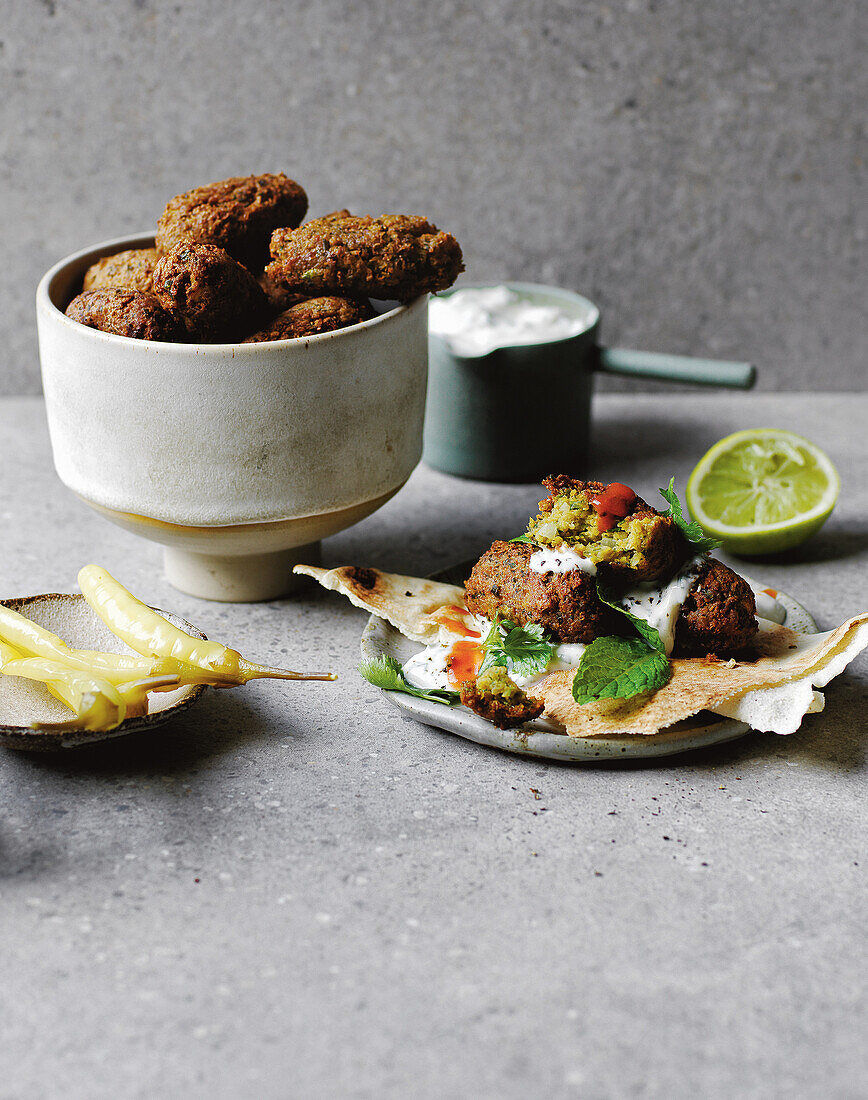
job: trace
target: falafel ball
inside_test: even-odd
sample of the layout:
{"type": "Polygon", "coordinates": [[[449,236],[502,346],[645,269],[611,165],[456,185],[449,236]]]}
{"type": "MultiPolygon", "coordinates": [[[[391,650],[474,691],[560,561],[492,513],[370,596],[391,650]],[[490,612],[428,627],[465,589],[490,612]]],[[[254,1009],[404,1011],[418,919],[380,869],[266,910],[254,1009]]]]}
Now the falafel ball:
{"type": "Polygon", "coordinates": [[[265,294],[271,309],[275,317],[293,305],[306,299],[307,295],[297,291],[291,291],[283,285],[274,281],[263,271],[255,278],[258,284],[265,294]]]}
{"type": "Polygon", "coordinates": [[[556,641],[562,643],[589,642],[600,636],[629,633],[629,619],[598,600],[594,575],[578,569],[563,573],[530,571],[530,560],[535,548],[525,543],[496,541],[474,566],[465,586],[465,601],[469,610],[493,621],[499,614],[522,626],[536,622],[556,641]]]}
{"type": "Polygon", "coordinates": [[[556,547],[565,544],[597,565],[606,565],[611,577],[632,581],[668,579],[690,555],[690,550],[674,521],[658,513],[635,494],[626,514],[609,528],[601,530],[600,516],[593,503],[610,487],[601,482],[576,480],[565,475],[547,477],[542,483],[550,495],[540,502],[540,514],[529,522],[527,535],[536,545],[556,547]]]}
{"type": "Polygon", "coordinates": [[[333,297],[321,297],[304,300],[289,307],[264,328],[245,339],[243,343],[252,343],[295,338],[333,331],[358,323],[372,317],[375,313],[367,301],[333,297]]]}
{"type": "Polygon", "coordinates": [[[270,277],[292,289],[306,290],[309,294],[347,294],[406,301],[425,293],[443,290],[450,286],[464,268],[461,249],[456,239],[419,216],[387,215],[378,218],[345,216],[339,211],[320,219],[312,220],[296,230],[276,229],[271,240],[272,263],[265,269],[270,277]]]}
{"type": "Polygon", "coordinates": [[[236,261],[223,249],[215,245],[184,241],[160,258],[154,270],[153,278],[155,294],[165,308],[174,310],[180,315],[190,337],[205,342],[228,342],[242,339],[247,333],[261,325],[269,313],[268,301],[263,291],[248,270],[236,261]]]}
{"type": "Polygon", "coordinates": [[[82,292],[71,301],[66,310],[66,316],[79,323],[104,332],[136,339],[155,341],[182,341],[186,339],[186,331],[180,318],[174,311],[166,309],[153,294],[119,287],[107,287],[82,292]]]}
{"type": "Polygon", "coordinates": [[[680,656],[702,656],[713,654],[719,657],[728,657],[747,648],[758,631],[755,596],[749,584],[725,564],[713,558],[708,558],[699,567],[696,579],[683,604],[676,625],[674,653],[680,656]]]}
{"type": "Polygon", "coordinates": [[[109,287],[120,287],[149,293],[153,292],[153,270],[160,256],[157,248],[147,248],[122,251],[113,255],[104,257],[91,266],[84,275],[83,284],[84,291],[109,287]]]}
{"type": "Polygon", "coordinates": [[[501,729],[514,728],[539,717],[543,712],[544,704],[529,698],[525,692],[512,681],[503,667],[493,666],[484,672],[474,681],[460,683],[460,699],[463,704],[501,729]]]}
{"type": "Polygon", "coordinates": [[[167,253],[180,243],[189,241],[212,244],[223,248],[235,259],[253,271],[260,271],[269,259],[269,240],[276,227],[298,227],[306,212],[308,200],[302,187],[282,173],[235,177],[192,189],[171,199],[157,222],[156,245],[161,253],[167,253]]]}

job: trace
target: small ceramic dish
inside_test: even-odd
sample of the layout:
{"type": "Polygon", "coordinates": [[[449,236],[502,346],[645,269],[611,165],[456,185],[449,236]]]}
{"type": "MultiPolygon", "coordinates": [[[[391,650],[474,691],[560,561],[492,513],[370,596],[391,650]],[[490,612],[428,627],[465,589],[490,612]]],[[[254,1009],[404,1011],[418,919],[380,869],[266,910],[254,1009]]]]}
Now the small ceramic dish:
{"type": "Polygon", "coordinates": [[[427,374],[427,295],[406,304],[374,303],[385,312],[360,324],[316,336],[251,344],[201,344],[141,341],[97,331],[67,318],[63,311],[80,290],[83,274],[96,260],[123,250],[153,246],[150,235],[108,241],[62,260],[43,277],[37,291],[37,324],[46,409],[55,465],[61,480],[89,505],[114,523],[165,546],[166,576],[179,589],[204,598],[231,601],[268,599],[288,593],[294,586],[293,564],[317,560],[319,541],[363,519],[385,503],[404,484],[421,457],[427,374]]]}
{"type": "MultiPolygon", "coordinates": [[[[744,723],[705,712],[654,735],[622,735],[610,737],[578,738],[534,728],[532,724],[512,730],[501,730],[463,706],[450,707],[397,692],[386,692],[389,701],[421,722],[455,734],[471,741],[517,754],[570,762],[593,762],[608,759],[644,759],[672,755],[737,739],[748,733],[751,728],[744,723]]],[[[369,660],[389,655],[402,663],[419,650],[419,645],[407,639],[384,620],[372,615],[362,635],[361,650],[363,659],[369,660]]],[[[785,625],[798,633],[816,633],[817,626],[810,614],[791,597],[779,591],[776,598],[786,612],[785,625]]],[[[434,579],[450,583],[463,583],[468,571],[466,567],[437,574],[434,579]]]]}
{"type": "MultiPolygon", "coordinates": [[[[114,729],[106,732],[33,730],[30,722],[64,722],[72,716],[71,711],[52,696],[44,684],[17,677],[0,675],[0,746],[28,750],[53,750],[70,748],[123,736],[133,732],[150,730],[190,707],[200,698],[205,689],[203,685],[193,685],[162,693],[152,693],[149,697],[149,714],[127,719],[114,729]]],[[[132,653],[101,621],[80,594],[44,594],[2,601],[2,603],[56,634],[74,648],[132,653]]],[[[178,616],[159,611],[169,622],[195,637],[204,639],[205,635],[178,616]]]]}

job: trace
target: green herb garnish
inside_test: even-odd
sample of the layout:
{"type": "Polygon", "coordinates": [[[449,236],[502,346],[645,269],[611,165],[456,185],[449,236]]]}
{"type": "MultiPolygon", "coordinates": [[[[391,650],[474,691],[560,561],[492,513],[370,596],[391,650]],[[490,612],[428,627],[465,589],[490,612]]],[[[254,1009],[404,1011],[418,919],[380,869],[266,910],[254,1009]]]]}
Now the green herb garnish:
{"type": "Polygon", "coordinates": [[[511,543],[525,543],[535,545],[535,541],[531,537],[526,534],[524,534],[508,540],[511,543]]]}
{"type": "Polygon", "coordinates": [[[721,541],[716,539],[705,536],[703,529],[697,521],[688,522],[683,516],[682,507],[674,489],[674,476],[670,481],[668,489],[658,489],[660,494],[670,506],[669,511],[664,514],[664,518],[672,518],[686,540],[695,546],[701,552],[706,552],[724,545],[721,541]]]}
{"type": "Polygon", "coordinates": [[[458,703],[460,699],[459,693],[455,691],[436,689],[422,689],[414,687],[408,681],[399,662],[392,657],[382,656],[373,660],[363,661],[359,666],[359,672],[370,683],[384,690],[400,692],[419,698],[452,706],[458,703]]]}
{"type": "Polygon", "coordinates": [[[653,649],[665,654],[665,648],[659,632],[646,621],[630,612],[617,601],[617,596],[601,582],[598,574],[596,587],[598,598],[605,604],[621,613],[629,619],[639,635],[653,649]]]}
{"type": "Polygon", "coordinates": [[[599,699],[629,698],[640,693],[657,690],[668,682],[671,674],[670,663],[664,653],[650,647],[640,638],[600,637],[590,643],[582,655],[572,686],[573,697],[580,705],[599,699]]]}
{"type": "Polygon", "coordinates": [[[496,620],[489,633],[482,643],[485,655],[480,670],[480,674],[493,666],[503,666],[513,674],[521,677],[534,675],[545,670],[550,661],[555,649],[540,625],[531,623],[523,627],[508,619],[496,620]]]}

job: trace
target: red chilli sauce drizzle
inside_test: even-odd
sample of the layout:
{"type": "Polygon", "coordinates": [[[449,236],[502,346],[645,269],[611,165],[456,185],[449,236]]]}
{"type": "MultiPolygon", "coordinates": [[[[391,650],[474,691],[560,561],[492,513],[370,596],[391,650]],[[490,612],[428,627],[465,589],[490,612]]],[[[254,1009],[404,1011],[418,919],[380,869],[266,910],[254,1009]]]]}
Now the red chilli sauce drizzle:
{"type": "Polygon", "coordinates": [[[470,640],[462,640],[455,643],[447,660],[447,675],[451,683],[456,686],[462,682],[475,680],[482,662],[483,654],[481,645],[470,640]]]}
{"type": "Polygon", "coordinates": [[[456,613],[452,615],[440,615],[435,617],[437,622],[448,630],[461,635],[467,638],[481,638],[481,633],[467,626],[458,616],[469,616],[468,609],[455,605],[448,605],[442,610],[456,613]]]}
{"type": "Polygon", "coordinates": [[[588,501],[597,513],[598,517],[598,529],[600,533],[608,532],[622,519],[628,514],[632,505],[636,498],[635,492],[629,487],[620,483],[611,483],[603,491],[598,494],[588,497],[588,501]]]}

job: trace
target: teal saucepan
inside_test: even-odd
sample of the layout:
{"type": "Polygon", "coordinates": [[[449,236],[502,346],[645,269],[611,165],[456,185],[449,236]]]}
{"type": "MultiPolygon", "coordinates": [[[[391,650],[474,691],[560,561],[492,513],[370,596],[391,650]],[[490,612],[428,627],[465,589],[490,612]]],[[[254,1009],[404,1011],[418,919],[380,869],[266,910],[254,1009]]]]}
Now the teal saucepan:
{"type": "Polygon", "coordinates": [[[429,336],[429,373],[423,459],[431,466],[448,473],[479,479],[516,482],[532,481],[555,471],[579,475],[589,472],[590,415],[594,373],[600,373],[735,388],[751,388],[757,374],[752,364],[604,347],[599,344],[600,311],[589,299],[567,289],[513,281],[502,285],[535,305],[553,306],[582,322],[581,330],[565,337],[499,347],[480,355],[456,354],[449,340],[432,332],[429,336]]]}

